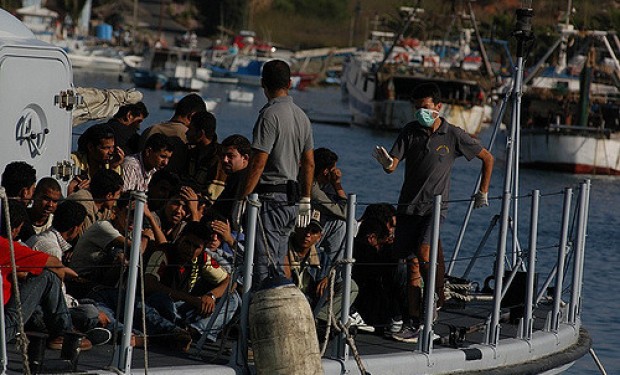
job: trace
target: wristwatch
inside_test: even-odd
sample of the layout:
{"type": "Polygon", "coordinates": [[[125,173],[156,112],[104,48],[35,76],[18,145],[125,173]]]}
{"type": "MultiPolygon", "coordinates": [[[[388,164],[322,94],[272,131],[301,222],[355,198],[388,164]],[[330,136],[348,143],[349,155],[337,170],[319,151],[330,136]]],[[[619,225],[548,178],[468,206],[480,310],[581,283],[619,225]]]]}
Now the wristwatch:
{"type": "Polygon", "coordinates": [[[215,303],[217,299],[217,297],[213,294],[215,293],[209,292],[207,293],[206,294],[206,295],[212,298],[215,303]]]}

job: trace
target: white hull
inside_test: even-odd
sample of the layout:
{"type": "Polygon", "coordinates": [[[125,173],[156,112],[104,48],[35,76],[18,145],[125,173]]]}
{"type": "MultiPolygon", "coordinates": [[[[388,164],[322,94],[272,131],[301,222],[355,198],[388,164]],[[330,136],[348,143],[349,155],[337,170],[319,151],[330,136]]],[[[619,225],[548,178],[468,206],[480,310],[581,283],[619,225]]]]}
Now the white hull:
{"type": "Polygon", "coordinates": [[[550,130],[523,130],[521,137],[521,152],[520,159],[522,164],[533,167],[563,171],[574,173],[620,175],[620,133],[613,133],[607,138],[602,133],[594,131],[569,133],[565,129],[554,131],[552,127],[550,130]]]}
{"type": "Polygon", "coordinates": [[[85,55],[73,53],[68,53],[68,56],[74,68],[88,69],[100,71],[113,72],[121,72],[124,70],[125,64],[123,60],[119,58],[114,58],[99,56],[85,55]]]}

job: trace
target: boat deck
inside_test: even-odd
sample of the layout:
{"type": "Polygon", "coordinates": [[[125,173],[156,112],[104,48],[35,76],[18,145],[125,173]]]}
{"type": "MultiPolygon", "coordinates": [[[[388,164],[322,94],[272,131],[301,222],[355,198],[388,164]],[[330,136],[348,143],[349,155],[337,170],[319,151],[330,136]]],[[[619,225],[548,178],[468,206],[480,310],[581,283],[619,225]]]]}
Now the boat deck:
{"type": "MultiPolygon", "coordinates": [[[[467,348],[479,346],[484,343],[484,324],[492,309],[492,305],[487,302],[471,302],[461,306],[449,303],[440,311],[439,318],[435,325],[435,333],[441,337],[434,342],[434,353],[458,352],[467,354],[467,348]],[[456,341],[453,333],[451,341],[450,336],[451,329],[466,332],[463,341],[456,341]]],[[[187,375],[190,369],[209,373],[210,367],[216,374],[229,373],[236,373],[232,367],[225,368],[230,361],[235,341],[230,339],[205,345],[199,354],[194,342],[188,354],[176,352],[160,344],[148,343],[148,372],[182,372],[187,375]]],[[[379,329],[374,333],[357,332],[355,342],[363,362],[372,362],[371,358],[376,358],[409,355],[415,353],[419,354],[417,344],[399,342],[392,339],[384,338],[379,329]]],[[[115,346],[109,344],[96,346],[92,350],[80,353],[77,369],[72,373],[81,372],[100,373],[110,371],[115,346]]],[[[71,363],[60,359],[60,352],[47,349],[41,373],[61,373],[72,372],[71,363]]],[[[8,344],[9,358],[7,373],[14,374],[23,373],[21,356],[13,340],[8,344]]],[[[500,336],[502,341],[509,341],[517,337],[518,325],[510,324],[508,310],[504,308],[500,336]]],[[[544,330],[546,317],[553,305],[542,302],[535,310],[534,332],[544,330]]],[[[132,372],[143,373],[145,366],[144,349],[134,347],[132,357],[132,372]]],[[[589,339],[580,338],[579,349],[570,362],[571,356],[567,356],[567,364],[579,357],[581,352],[589,347],[589,339]]],[[[334,339],[326,351],[330,353],[334,339]]],[[[358,372],[354,366],[351,372],[358,372]]],[[[476,348],[472,351],[482,352],[476,348]]],[[[339,366],[339,362],[331,361],[339,366]]]]}

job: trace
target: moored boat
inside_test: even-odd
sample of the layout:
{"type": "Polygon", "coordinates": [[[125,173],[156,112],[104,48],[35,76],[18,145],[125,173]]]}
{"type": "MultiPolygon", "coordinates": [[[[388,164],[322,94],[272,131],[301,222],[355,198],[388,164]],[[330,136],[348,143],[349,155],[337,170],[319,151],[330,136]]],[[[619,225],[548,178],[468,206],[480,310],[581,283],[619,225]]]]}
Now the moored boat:
{"type": "MultiPolygon", "coordinates": [[[[523,122],[521,162],[526,167],[584,174],[620,175],[620,90],[617,84],[620,73],[620,64],[607,38],[616,36],[603,31],[584,31],[577,33],[567,19],[564,24],[558,25],[561,32],[559,40],[545,56],[549,57],[556,47],[559,47],[559,63],[529,77],[529,84],[524,96],[525,116],[521,118],[523,122]],[[589,49],[588,56],[579,55],[567,62],[567,44],[572,37],[578,39],[576,43],[589,41],[593,43],[589,49]],[[597,39],[601,48],[595,49],[597,39]]],[[[543,58],[532,70],[539,69],[544,62],[543,58]]]]}
{"type": "MultiPolygon", "coordinates": [[[[574,275],[566,275],[567,284],[557,283],[555,289],[558,293],[548,297],[547,284],[536,288],[528,283],[529,300],[522,295],[514,297],[518,302],[516,307],[512,304],[500,305],[501,299],[494,299],[494,294],[501,296],[503,278],[498,273],[496,291],[476,291],[474,284],[466,280],[459,283],[462,298],[453,297],[453,302],[441,311],[437,323],[428,325],[418,345],[394,342],[379,335],[359,334],[355,340],[359,360],[368,372],[378,374],[437,374],[494,372],[505,374],[533,373],[562,371],[589,349],[590,340],[581,323],[581,293],[589,185],[581,184],[579,211],[575,214],[578,228],[574,242],[563,235],[557,248],[559,260],[569,253],[574,263],[574,275]],[[561,294],[569,283],[571,287],[571,295],[561,294]],[[434,331],[442,337],[432,341],[434,331]],[[519,317],[519,311],[524,311],[525,318],[519,317]],[[543,295],[531,297],[533,291],[543,295]]],[[[56,372],[81,371],[96,371],[100,373],[174,373],[233,374],[256,370],[255,365],[247,356],[247,340],[231,331],[214,344],[192,346],[192,357],[171,352],[165,347],[147,351],[139,348],[104,346],[80,354],[79,362],[66,363],[49,356],[44,363],[50,371],[57,365],[56,372]]],[[[321,361],[325,374],[338,374],[355,371],[358,364],[347,352],[343,339],[332,342],[329,354],[321,361]]],[[[2,71],[0,78],[5,84],[0,87],[16,97],[44,102],[46,98],[35,95],[31,87],[15,91],[23,81],[10,79],[12,74],[2,71]]],[[[53,65],[56,60],[65,61],[65,70],[71,72],[62,51],[37,44],[32,53],[40,53],[39,58],[52,55],[48,64],[53,65]]],[[[27,35],[7,40],[0,39],[0,54],[22,48],[32,42],[27,35]]],[[[22,373],[23,358],[13,344],[9,346],[8,373],[22,373]]],[[[346,258],[351,259],[354,212],[351,208],[348,218],[349,243],[346,258]]],[[[53,124],[70,132],[69,120],[61,118],[53,124]]],[[[38,108],[36,103],[28,102],[14,106],[16,110],[23,108],[38,108]]],[[[53,149],[68,153],[59,140],[53,149]]],[[[130,279],[136,281],[137,263],[130,273],[130,279]]],[[[2,28],[6,27],[9,15],[0,12],[3,18],[2,28]]],[[[43,107],[44,113],[57,113],[59,109],[43,107]]],[[[138,214],[134,226],[139,231],[142,216],[138,214]]],[[[354,208],[357,204],[351,195],[348,207],[354,208]]],[[[139,248],[134,246],[132,259],[137,259],[139,248]]],[[[507,297],[513,293],[506,278],[507,297]]],[[[527,278],[536,276],[533,264],[527,278]]],[[[258,208],[254,203],[249,209],[251,215],[258,208]]],[[[251,259],[246,259],[246,268],[251,269],[251,259]]],[[[556,270],[563,276],[564,268],[560,265],[556,270]]],[[[245,279],[249,285],[251,274],[245,273],[245,279]]],[[[348,313],[338,318],[346,323],[348,313]]],[[[47,73],[49,67],[43,67],[41,75],[47,73]]],[[[72,80],[58,84],[63,88],[72,80]]],[[[522,286],[516,286],[517,291],[527,290],[522,286]]],[[[51,96],[58,87],[53,87],[49,91],[51,96]]],[[[3,99],[0,103],[4,111],[6,104],[3,99]]],[[[15,159],[15,152],[5,157],[15,159]]],[[[255,229],[249,224],[248,234],[255,229]]],[[[246,254],[251,254],[251,248],[247,247],[246,254]]],[[[570,203],[564,208],[570,212],[570,203]]],[[[14,125],[7,120],[8,128],[14,125]]],[[[144,201],[136,201],[137,207],[144,201]]],[[[48,167],[43,165],[41,173],[48,167]]]]}
{"type": "MultiPolygon", "coordinates": [[[[439,68],[440,64],[439,56],[431,49],[421,44],[398,46],[394,45],[397,39],[394,33],[374,31],[362,50],[353,54],[344,66],[341,79],[344,97],[348,100],[353,123],[382,130],[399,130],[409,122],[414,120],[414,109],[409,99],[415,86],[427,82],[433,82],[441,89],[443,100],[441,114],[451,123],[464,129],[469,133],[475,135],[481,130],[487,113],[484,88],[474,79],[458,79],[437,73],[430,75],[424,72],[425,68],[439,68]]],[[[403,31],[418,13],[412,9],[404,9],[407,19],[403,31]]]]}

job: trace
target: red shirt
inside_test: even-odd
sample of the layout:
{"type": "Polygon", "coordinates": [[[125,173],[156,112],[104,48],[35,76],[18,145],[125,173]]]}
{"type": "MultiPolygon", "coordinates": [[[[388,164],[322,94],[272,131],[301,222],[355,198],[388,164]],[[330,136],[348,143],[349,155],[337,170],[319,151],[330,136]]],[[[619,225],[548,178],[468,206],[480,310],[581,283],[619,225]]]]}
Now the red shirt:
{"type": "MultiPolygon", "coordinates": [[[[34,250],[18,243],[14,241],[14,248],[16,265],[19,272],[26,272],[36,275],[41,274],[50,256],[48,254],[34,250]]],[[[11,296],[12,290],[11,259],[10,256],[10,249],[8,240],[4,237],[0,237],[0,270],[2,271],[4,304],[8,302],[11,296]]]]}

